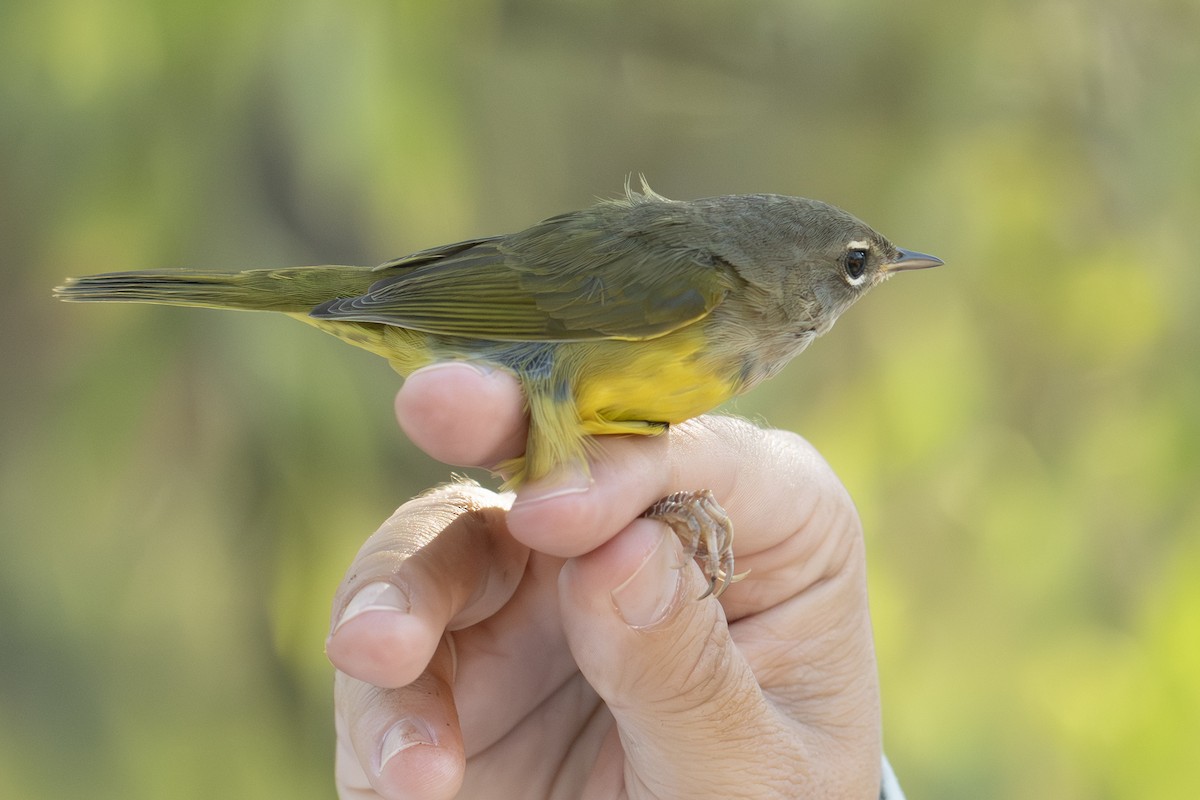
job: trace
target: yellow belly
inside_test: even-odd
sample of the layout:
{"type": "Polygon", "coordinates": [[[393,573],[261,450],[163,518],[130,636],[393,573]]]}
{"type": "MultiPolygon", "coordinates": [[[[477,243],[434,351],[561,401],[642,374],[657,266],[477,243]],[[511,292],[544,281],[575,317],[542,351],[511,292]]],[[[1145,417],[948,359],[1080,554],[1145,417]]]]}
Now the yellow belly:
{"type": "Polygon", "coordinates": [[[736,368],[730,369],[726,359],[715,359],[707,346],[701,326],[697,325],[660,338],[641,342],[613,341],[564,346],[564,360],[573,363],[570,371],[579,418],[588,433],[638,433],[627,425],[611,425],[623,421],[645,421],[665,423],[678,423],[708,411],[733,396],[737,391],[739,377],[736,368]],[[572,351],[580,347],[579,355],[572,351]]]}

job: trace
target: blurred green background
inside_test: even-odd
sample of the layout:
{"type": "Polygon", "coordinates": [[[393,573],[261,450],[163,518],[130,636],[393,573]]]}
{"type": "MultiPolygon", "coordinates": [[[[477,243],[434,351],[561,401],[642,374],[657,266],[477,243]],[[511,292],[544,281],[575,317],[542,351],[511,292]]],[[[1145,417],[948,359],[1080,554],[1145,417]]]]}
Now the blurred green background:
{"type": "Polygon", "coordinates": [[[1200,6],[1193,0],[814,2],[231,2],[227,0],[0,1],[0,246],[6,301],[0,321],[0,795],[11,798],[326,797],[332,795],[331,670],[321,653],[332,591],[359,543],[399,502],[450,473],[417,452],[396,429],[390,402],[400,382],[383,361],[280,317],[148,307],[66,306],[48,290],[67,274],[171,266],[239,268],[311,263],[372,263],[435,244],[510,230],[619,192],[627,173],[645,172],[656,190],[673,198],[762,191],[819,197],[852,210],[904,246],[939,254],[947,268],[904,276],[874,293],[782,375],[730,409],[810,437],[844,478],[866,519],[888,751],[911,798],[1191,798],[1200,739],[1200,267],[1200,6]]]}

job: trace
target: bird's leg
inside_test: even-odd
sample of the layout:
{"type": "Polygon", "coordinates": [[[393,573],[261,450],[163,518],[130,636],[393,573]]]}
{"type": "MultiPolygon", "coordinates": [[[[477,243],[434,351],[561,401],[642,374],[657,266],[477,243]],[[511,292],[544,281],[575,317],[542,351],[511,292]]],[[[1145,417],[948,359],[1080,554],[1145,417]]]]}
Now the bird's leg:
{"type": "Polygon", "coordinates": [[[711,491],[706,489],[697,491],[683,491],[670,494],[655,503],[641,515],[646,518],[662,521],[682,540],[687,556],[700,558],[705,575],[709,580],[709,588],[697,599],[703,599],[711,595],[719,598],[729,585],[744,578],[746,573],[734,575],[733,526],[728,515],[715,499],[711,491]]]}

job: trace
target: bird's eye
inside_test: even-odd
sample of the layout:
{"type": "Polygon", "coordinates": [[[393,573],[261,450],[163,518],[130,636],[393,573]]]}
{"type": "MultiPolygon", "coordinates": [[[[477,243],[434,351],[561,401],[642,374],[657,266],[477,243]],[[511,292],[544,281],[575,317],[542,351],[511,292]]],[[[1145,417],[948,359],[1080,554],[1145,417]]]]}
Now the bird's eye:
{"type": "Polygon", "coordinates": [[[867,263],[867,250],[863,248],[852,248],[847,251],[844,261],[844,266],[846,274],[852,285],[857,285],[862,279],[866,269],[867,263]]]}

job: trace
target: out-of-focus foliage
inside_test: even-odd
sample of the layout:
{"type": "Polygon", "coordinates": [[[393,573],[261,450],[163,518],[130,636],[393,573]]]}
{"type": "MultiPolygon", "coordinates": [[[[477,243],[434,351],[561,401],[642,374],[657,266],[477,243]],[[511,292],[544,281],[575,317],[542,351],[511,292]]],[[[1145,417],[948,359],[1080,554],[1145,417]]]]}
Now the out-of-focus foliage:
{"type": "Polygon", "coordinates": [[[627,173],[645,172],[657,190],[675,198],[761,190],[820,197],[852,210],[905,246],[937,253],[949,266],[902,277],[874,293],[784,374],[731,409],[808,435],[841,473],[866,519],[889,752],[913,798],[1191,798],[1200,739],[1200,263],[1200,4],[1186,0],[971,3],[763,2],[229,2],[221,0],[10,0],[0,5],[0,246],[6,300],[0,326],[0,795],[13,798],[328,797],[331,791],[330,669],[321,653],[331,592],[360,540],[399,502],[450,473],[417,453],[396,430],[389,401],[399,382],[383,362],[282,318],[149,307],[63,306],[48,291],[64,275],[130,268],[372,262],[446,241],[509,230],[618,192],[627,173]]]}

